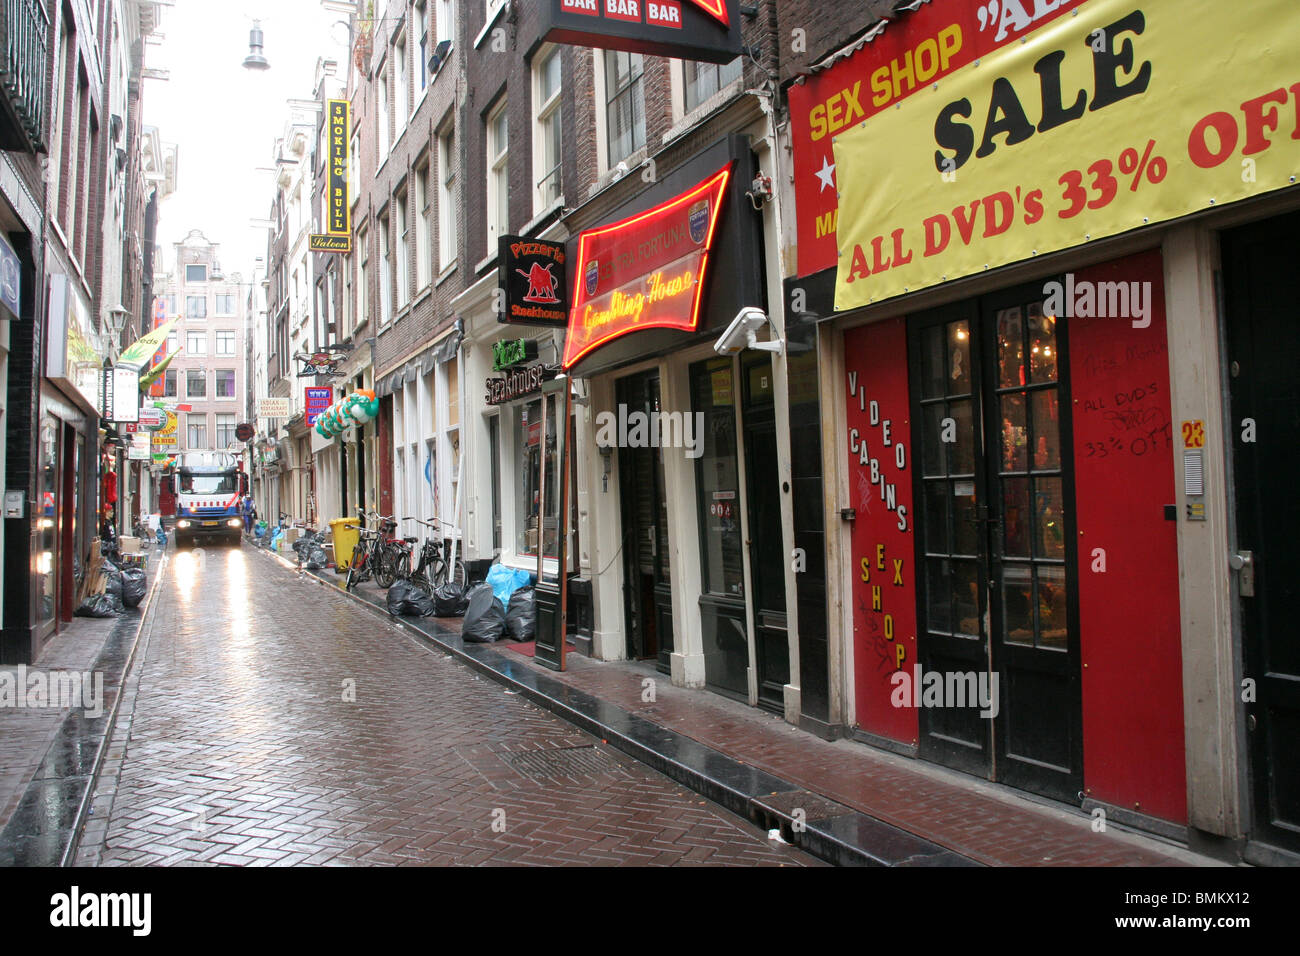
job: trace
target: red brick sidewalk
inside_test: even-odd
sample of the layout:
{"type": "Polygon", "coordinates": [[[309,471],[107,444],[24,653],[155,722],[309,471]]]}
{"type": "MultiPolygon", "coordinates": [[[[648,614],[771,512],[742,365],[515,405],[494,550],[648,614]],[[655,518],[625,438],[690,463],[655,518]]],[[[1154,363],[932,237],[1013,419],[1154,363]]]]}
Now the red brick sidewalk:
{"type": "Polygon", "coordinates": [[[1091,818],[1076,809],[1046,804],[976,778],[846,740],[827,742],[772,715],[703,691],[678,688],[651,666],[627,663],[602,663],[571,653],[566,674],[556,674],[521,656],[523,661],[576,688],[790,782],[983,863],[998,866],[1161,866],[1222,865],[1217,861],[1158,839],[1107,825],[1106,833],[1093,832],[1091,818]],[[642,702],[644,679],[655,679],[655,703],[642,702]]]}

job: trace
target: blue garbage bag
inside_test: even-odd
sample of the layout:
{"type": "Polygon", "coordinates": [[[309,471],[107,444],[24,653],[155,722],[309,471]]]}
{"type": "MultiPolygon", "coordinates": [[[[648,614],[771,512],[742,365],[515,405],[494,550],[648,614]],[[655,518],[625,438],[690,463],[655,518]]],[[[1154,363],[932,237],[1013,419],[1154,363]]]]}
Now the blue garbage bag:
{"type": "Polygon", "coordinates": [[[508,607],[512,595],[518,589],[532,584],[535,576],[530,572],[524,570],[510,568],[498,563],[490,568],[486,577],[486,583],[491,586],[494,594],[504,607],[508,607]]]}

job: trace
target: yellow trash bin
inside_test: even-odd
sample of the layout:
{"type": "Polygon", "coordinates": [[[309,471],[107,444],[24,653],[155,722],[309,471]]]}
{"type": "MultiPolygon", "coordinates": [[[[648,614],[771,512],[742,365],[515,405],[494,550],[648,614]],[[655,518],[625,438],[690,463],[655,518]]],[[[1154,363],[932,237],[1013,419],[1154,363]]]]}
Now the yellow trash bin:
{"type": "Polygon", "coordinates": [[[361,522],[359,517],[345,517],[330,521],[336,570],[338,572],[346,572],[349,568],[355,547],[359,540],[359,532],[355,529],[361,522]],[[352,524],[352,528],[346,527],[352,524]]]}

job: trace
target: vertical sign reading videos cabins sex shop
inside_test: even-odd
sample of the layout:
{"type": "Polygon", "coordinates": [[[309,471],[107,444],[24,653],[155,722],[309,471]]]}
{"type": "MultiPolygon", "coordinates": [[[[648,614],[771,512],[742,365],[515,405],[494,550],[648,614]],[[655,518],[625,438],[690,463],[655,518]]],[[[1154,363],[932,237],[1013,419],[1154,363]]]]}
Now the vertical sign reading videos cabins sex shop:
{"type": "Polygon", "coordinates": [[[916,664],[916,607],[912,491],[912,452],[905,321],[902,317],[846,331],[844,338],[847,435],[842,446],[848,457],[849,501],[853,512],[851,569],[857,725],[868,732],[909,744],[917,741],[918,725],[917,710],[891,704],[892,674],[916,664]]]}
{"type": "Polygon", "coordinates": [[[309,238],[309,247],[312,251],[345,253],[351,250],[351,231],[348,180],[350,102],[346,100],[331,99],[327,101],[328,146],[327,155],[329,165],[326,188],[326,234],[312,234],[309,238]]]}

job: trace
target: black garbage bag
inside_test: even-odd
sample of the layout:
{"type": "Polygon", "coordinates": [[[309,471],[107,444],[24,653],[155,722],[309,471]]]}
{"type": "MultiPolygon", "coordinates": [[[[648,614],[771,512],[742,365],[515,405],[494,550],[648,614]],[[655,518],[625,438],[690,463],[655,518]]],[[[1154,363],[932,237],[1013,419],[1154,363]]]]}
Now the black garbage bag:
{"type": "Polygon", "coordinates": [[[304,535],[293,542],[292,548],[297,554],[300,560],[307,560],[311,548],[314,543],[314,539],[308,535],[304,535]]]}
{"type": "Polygon", "coordinates": [[[433,600],[416,586],[404,580],[398,580],[387,591],[387,602],[388,612],[393,616],[430,616],[434,609],[433,600]]]}
{"type": "Polygon", "coordinates": [[[536,614],[535,591],[532,586],[518,589],[512,595],[506,613],[506,628],[509,635],[515,641],[524,642],[534,640],[536,633],[536,614]]]}
{"type": "Polygon", "coordinates": [[[328,555],[319,543],[315,543],[307,555],[306,560],[306,565],[307,570],[322,570],[328,565],[328,555]]]}
{"type": "Polygon", "coordinates": [[[465,615],[468,603],[465,590],[455,582],[448,582],[435,589],[432,595],[435,607],[434,615],[438,617],[459,617],[465,615]]]}
{"type": "Polygon", "coordinates": [[[147,587],[147,576],[144,568],[126,568],[121,573],[121,598],[124,606],[130,608],[137,607],[144,598],[147,587]]]}
{"type": "Polygon", "coordinates": [[[120,597],[107,593],[99,593],[88,596],[74,612],[74,616],[98,618],[105,618],[114,617],[123,610],[123,605],[120,597]]]}
{"type": "Polygon", "coordinates": [[[121,602],[123,593],[123,573],[115,564],[105,561],[102,570],[105,583],[105,591],[121,602]]]}
{"type": "Polygon", "coordinates": [[[505,608],[495,595],[491,586],[485,583],[469,589],[465,595],[467,603],[461,634],[463,640],[467,643],[492,643],[500,639],[505,632],[506,618],[505,608]]]}

